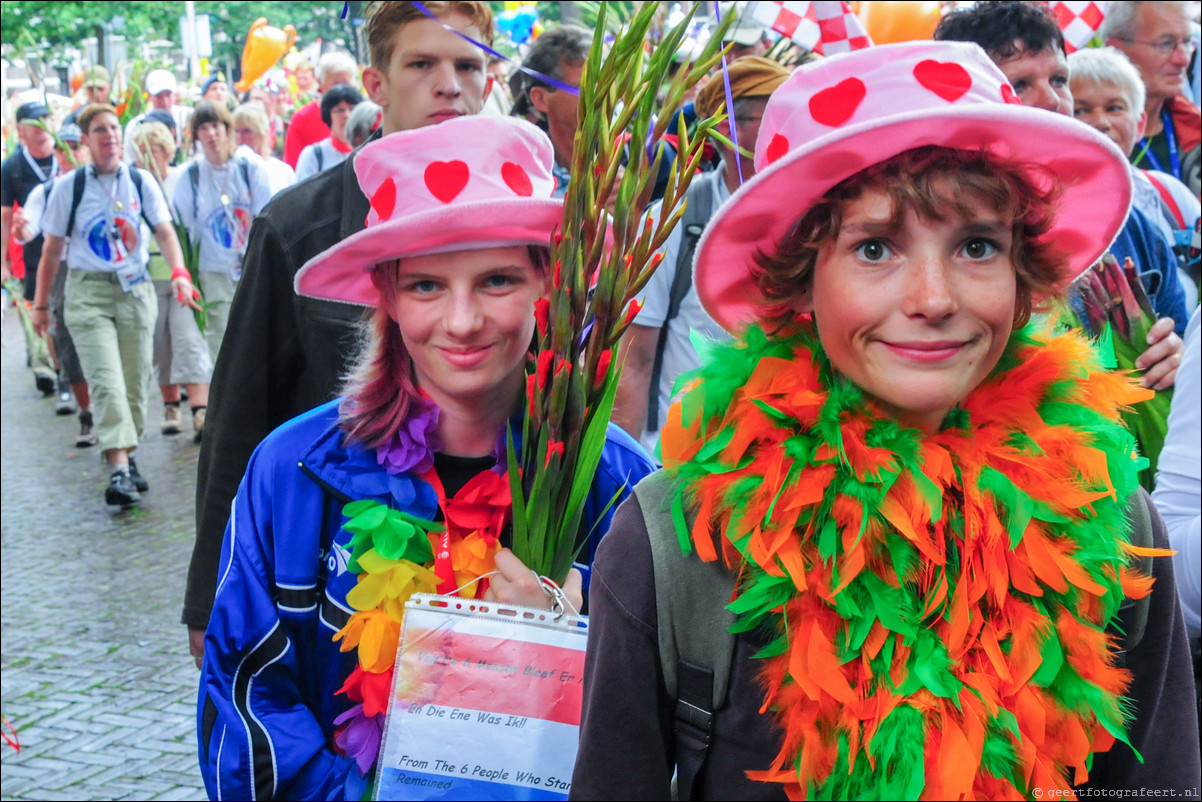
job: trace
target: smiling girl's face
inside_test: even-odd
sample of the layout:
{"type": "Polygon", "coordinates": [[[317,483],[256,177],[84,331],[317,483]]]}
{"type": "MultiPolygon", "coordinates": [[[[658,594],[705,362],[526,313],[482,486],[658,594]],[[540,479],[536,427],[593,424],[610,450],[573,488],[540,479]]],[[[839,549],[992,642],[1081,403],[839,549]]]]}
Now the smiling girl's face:
{"type": "Polygon", "coordinates": [[[411,356],[418,386],[441,406],[451,401],[459,405],[511,403],[523,392],[525,357],[531,345],[535,327],[534,302],[546,292],[546,279],[536,267],[526,245],[406,257],[400,262],[396,296],[389,311],[399,327],[405,346],[411,356]]]}
{"type": "Polygon", "coordinates": [[[1015,321],[1017,290],[1016,268],[1011,258],[1012,221],[979,202],[962,199],[970,213],[929,220],[910,211],[895,217],[892,198],[883,191],[868,189],[846,204],[837,237],[823,247],[816,261],[810,290],[796,299],[796,310],[813,314],[821,342],[834,368],[872,396],[898,420],[929,432],[937,431],[945,415],[967,397],[992,371],[1005,349],[1015,321]]]}

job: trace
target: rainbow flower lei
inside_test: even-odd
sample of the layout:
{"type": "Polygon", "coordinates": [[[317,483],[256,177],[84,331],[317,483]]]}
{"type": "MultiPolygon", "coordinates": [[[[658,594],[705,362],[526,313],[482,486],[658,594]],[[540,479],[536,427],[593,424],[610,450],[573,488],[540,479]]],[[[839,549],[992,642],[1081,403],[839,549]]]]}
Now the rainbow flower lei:
{"type": "Polygon", "coordinates": [[[500,537],[512,508],[508,475],[490,469],[476,475],[448,501],[433,466],[438,443],[434,435],[439,409],[430,402],[418,400],[392,442],[376,450],[377,461],[392,477],[404,476],[421,490],[437,495],[444,522],[418,517],[369,499],[345,504],[343,529],[352,534],[348,570],[359,573],[356,586],[347,594],[347,604],[355,610],[347,623],[334,637],[343,652],[357,648],[358,663],[337,693],[344,693],[355,704],[335,719],[334,745],[344,756],[354,759],[361,776],[368,778],[378,757],[393,677],[405,602],[413,593],[442,593],[474,598],[487,589],[487,580],[472,581],[493,570],[495,555],[500,549],[500,537]]]}
{"type": "Polygon", "coordinates": [[[772,339],[756,326],[711,356],[671,415],[661,439],[665,468],[681,482],[672,510],[683,549],[738,569],[735,630],[772,633],[762,652],[765,710],[773,710],[785,737],[771,769],[750,776],[782,785],[791,799],[889,798],[1018,799],[1063,793],[1086,780],[1092,755],[1126,739],[1128,672],[1116,665],[1110,625],[1124,599],[1146,596],[1152,581],[1128,569],[1129,554],[1164,555],[1128,544],[1125,501],[1137,487],[1134,439],[1120,423],[1120,410],[1149,395],[1128,377],[1102,370],[1088,343],[1073,334],[1043,339],[1030,329],[1015,333],[997,369],[935,435],[924,435],[880,414],[858,388],[833,373],[811,326],[772,339]],[[682,511],[686,505],[698,511],[691,531],[682,511]]]}

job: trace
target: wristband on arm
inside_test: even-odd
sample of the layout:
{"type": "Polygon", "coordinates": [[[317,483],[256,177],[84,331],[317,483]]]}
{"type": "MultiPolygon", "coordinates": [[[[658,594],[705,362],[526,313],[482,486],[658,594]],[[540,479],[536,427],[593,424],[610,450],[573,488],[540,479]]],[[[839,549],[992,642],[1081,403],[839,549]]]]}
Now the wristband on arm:
{"type": "Polygon", "coordinates": [[[191,281],[191,276],[188,270],[182,267],[176,267],[172,269],[171,280],[180,279],[191,281]]]}

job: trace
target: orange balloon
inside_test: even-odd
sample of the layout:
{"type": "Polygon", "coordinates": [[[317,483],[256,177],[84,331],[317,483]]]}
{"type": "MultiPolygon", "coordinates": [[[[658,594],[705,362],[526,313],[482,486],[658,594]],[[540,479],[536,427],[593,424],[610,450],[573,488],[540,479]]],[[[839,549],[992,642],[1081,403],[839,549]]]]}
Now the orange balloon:
{"type": "Polygon", "coordinates": [[[936,0],[874,0],[860,3],[856,11],[874,44],[883,44],[916,40],[930,39],[941,17],[941,3],[936,0]]]}
{"type": "Polygon", "coordinates": [[[268,25],[266,18],[259,18],[251,25],[242,56],[242,76],[235,86],[240,91],[245,92],[279,60],[291,47],[295,39],[295,28],[287,24],[283,30],[268,25]]]}
{"type": "Polygon", "coordinates": [[[79,91],[82,86],[84,78],[84,74],[82,71],[71,75],[69,82],[72,96],[79,91]]]}

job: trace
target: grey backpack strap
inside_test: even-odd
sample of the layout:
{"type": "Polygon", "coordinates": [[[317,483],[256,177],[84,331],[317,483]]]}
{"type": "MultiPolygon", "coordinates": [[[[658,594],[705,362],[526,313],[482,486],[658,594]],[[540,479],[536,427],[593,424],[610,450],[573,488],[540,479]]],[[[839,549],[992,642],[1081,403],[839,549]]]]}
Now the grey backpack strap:
{"type": "Polygon", "coordinates": [[[198,162],[194,161],[190,164],[187,170],[190,186],[192,191],[193,219],[199,231],[200,226],[198,218],[198,202],[199,186],[200,168],[198,162]]]}
{"type": "Polygon", "coordinates": [[[711,174],[691,184],[686,194],[686,207],[680,223],[681,235],[666,314],[658,335],[648,390],[648,411],[646,425],[647,431],[659,431],[659,387],[661,382],[663,363],[670,323],[678,315],[681,304],[692,285],[693,256],[698,242],[712,214],[713,191],[710,180],[721,180],[720,174],[711,174]]]}
{"type": "MultiPolygon", "coordinates": [[[[680,489],[678,483],[661,470],[643,480],[635,488],[650,539],[656,595],[660,661],[668,694],[675,702],[674,722],[678,799],[693,799],[695,781],[704,765],[713,730],[714,712],[722,707],[727,695],[736,639],[731,629],[736,617],[726,609],[734,591],[735,578],[721,562],[704,563],[694,554],[683,553],[670,509],[680,489]]],[[[691,526],[694,516],[686,511],[686,519],[691,526]]]]}
{"type": "MultiPolygon", "coordinates": [[[[1131,524],[1130,543],[1134,546],[1144,548],[1154,548],[1153,527],[1150,508],[1152,502],[1146,491],[1140,488],[1130,498],[1127,505],[1127,517],[1131,524]]],[[[1122,636],[1123,650],[1129,653],[1139,645],[1145,631],[1150,608],[1151,598],[1150,594],[1138,600],[1126,600],[1120,609],[1120,619],[1123,629],[1122,636]]],[[[1153,558],[1146,556],[1132,556],[1131,567],[1146,576],[1153,576],[1153,558]]]]}

